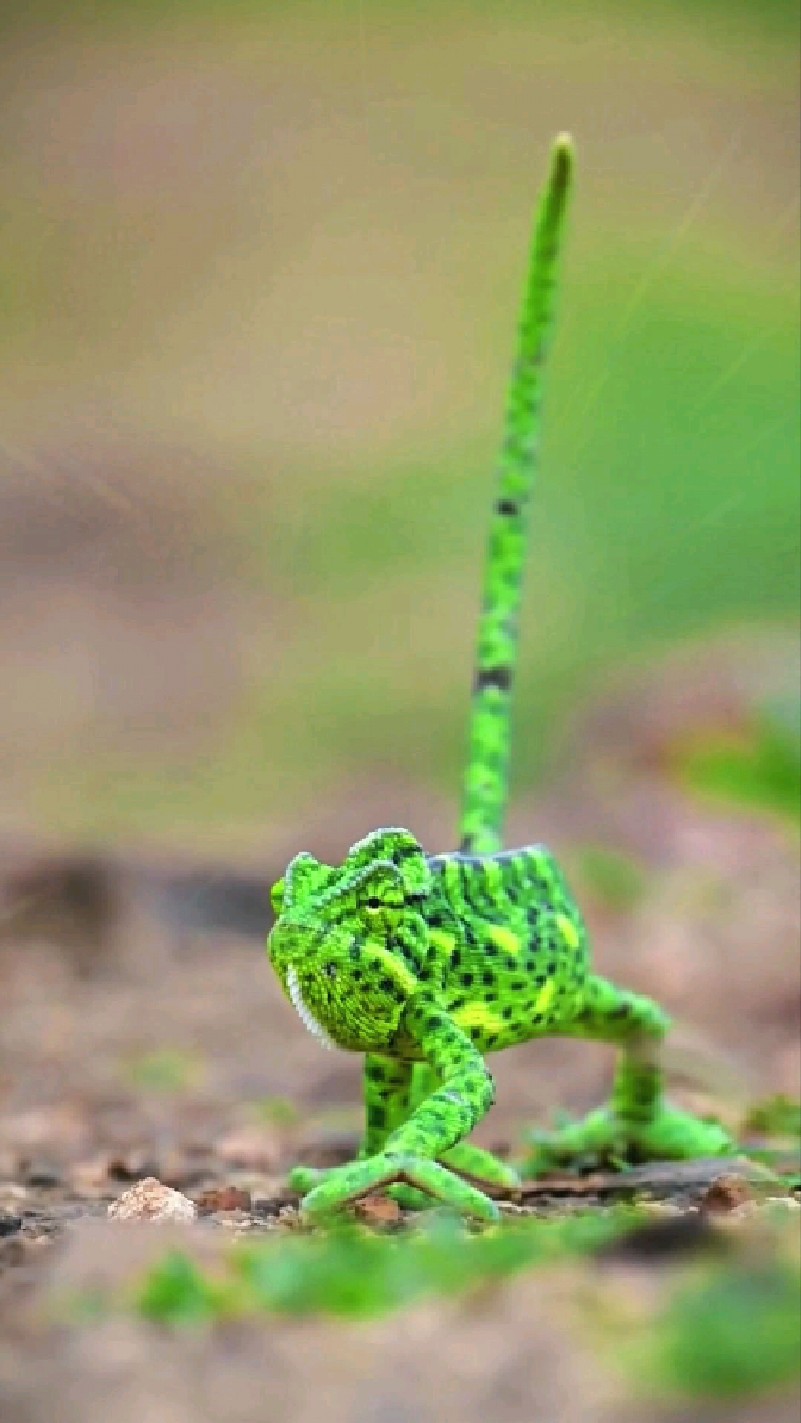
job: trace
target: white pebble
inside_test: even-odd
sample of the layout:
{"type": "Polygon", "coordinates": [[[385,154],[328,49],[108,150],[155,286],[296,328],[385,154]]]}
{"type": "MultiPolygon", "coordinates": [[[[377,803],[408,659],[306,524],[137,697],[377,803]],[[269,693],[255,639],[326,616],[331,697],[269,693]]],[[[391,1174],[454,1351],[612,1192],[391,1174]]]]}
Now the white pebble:
{"type": "Polygon", "coordinates": [[[142,1220],[154,1222],[173,1221],[186,1221],[194,1219],[197,1213],[195,1204],[181,1193],[165,1185],[152,1176],[139,1181],[108,1206],[108,1217],[119,1220],[142,1220]]]}

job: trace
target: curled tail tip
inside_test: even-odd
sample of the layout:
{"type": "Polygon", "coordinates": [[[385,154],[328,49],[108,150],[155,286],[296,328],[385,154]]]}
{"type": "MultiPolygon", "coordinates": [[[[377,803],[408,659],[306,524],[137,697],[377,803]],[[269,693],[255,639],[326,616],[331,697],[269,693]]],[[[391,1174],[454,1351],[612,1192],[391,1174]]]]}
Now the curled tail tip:
{"type": "Polygon", "coordinates": [[[572,135],[568,132],[560,132],[553,142],[551,153],[551,167],[549,187],[553,194],[563,199],[569,189],[575,165],[575,145],[572,135]]]}

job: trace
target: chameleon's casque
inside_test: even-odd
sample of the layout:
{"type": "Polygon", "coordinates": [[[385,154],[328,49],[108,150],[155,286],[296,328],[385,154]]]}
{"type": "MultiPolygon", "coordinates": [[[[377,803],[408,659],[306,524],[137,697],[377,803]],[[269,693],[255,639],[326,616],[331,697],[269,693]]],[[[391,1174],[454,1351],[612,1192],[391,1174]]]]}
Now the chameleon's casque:
{"type": "Polygon", "coordinates": [[[341,865],[329,867],[305,852],[296,856],[272,891],[276,920],[268,942],[269,957],[302,1023],[325,1045],[365,1053],[366,1134],[360,1160],[325,1172],[299,1168],[291,1175],[308,1217],[319,1218],[384,1185],[411,1206],[435,1197],[476,1218],[495,1219],[498,1210],[486,1192],[513,1192],[518,1182],[513,1168],[464,1140],[493,1102],[493,1086],[484,1055],[547,1033],[603,1040],[621,1049],[610,1105],[540,1141],[539,1162],[543,1168],[586,1157],[640,1158],[726,1154],[733,1146],[721,1128],[670,1108],[664,1101],[656,1050],[670,1023],[658,1005],[593,974],[584,924],[559,867],[543,846],[501,851],[501,836],[508,792],[510,708],[530,499],[538,454],[543,365],[552,325],[556,273],[573,165],[572,144],[564,137],[557,139],[535,229],[491,523],[480,621],[458,853],[429,856],[408,829],[377,829],[352,847],[341,865]]]}

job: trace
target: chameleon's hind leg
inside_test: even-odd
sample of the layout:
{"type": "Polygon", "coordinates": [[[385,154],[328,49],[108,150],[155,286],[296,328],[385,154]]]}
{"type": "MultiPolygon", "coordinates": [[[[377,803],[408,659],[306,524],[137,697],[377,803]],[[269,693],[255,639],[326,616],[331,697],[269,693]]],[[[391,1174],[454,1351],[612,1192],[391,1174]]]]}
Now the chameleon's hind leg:
{"type": "Polygon", "coordinates": [[[572,1023],[559,1028],[563,1034],[608,1042],[620,1048],[610,1102],[578,1122],[570,1122],[551,1133],[538,1132],[531,1135],[534,1150],[525,1164],[525,1174],[536,1175],[558,1166],[601,1162],[618,1164],[657,1159],[689,1159],[730,1154],[736,1146],[719,1123],[706,1121],[670,1106],[664,1098],[663,1074],[659,1064],[659,1049],[671,1021],[653,1000],[619,988],[601,977],[589,977],[578,1013],[572,1023]]]}

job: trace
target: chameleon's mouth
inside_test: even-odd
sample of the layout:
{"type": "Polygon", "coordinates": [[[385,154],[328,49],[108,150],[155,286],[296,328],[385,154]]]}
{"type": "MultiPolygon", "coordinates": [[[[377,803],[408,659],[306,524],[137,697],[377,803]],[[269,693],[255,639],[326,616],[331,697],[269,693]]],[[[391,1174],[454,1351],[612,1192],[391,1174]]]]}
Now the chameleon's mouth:
{"type": "Polygon", "coordinates": [[[333,1049],[336,1045],[304,1000],[297,972],[295,966],[290,964],[287,970],[287,986],[291,1002],[307,1030],[327,1049],[333,1049]]]}

